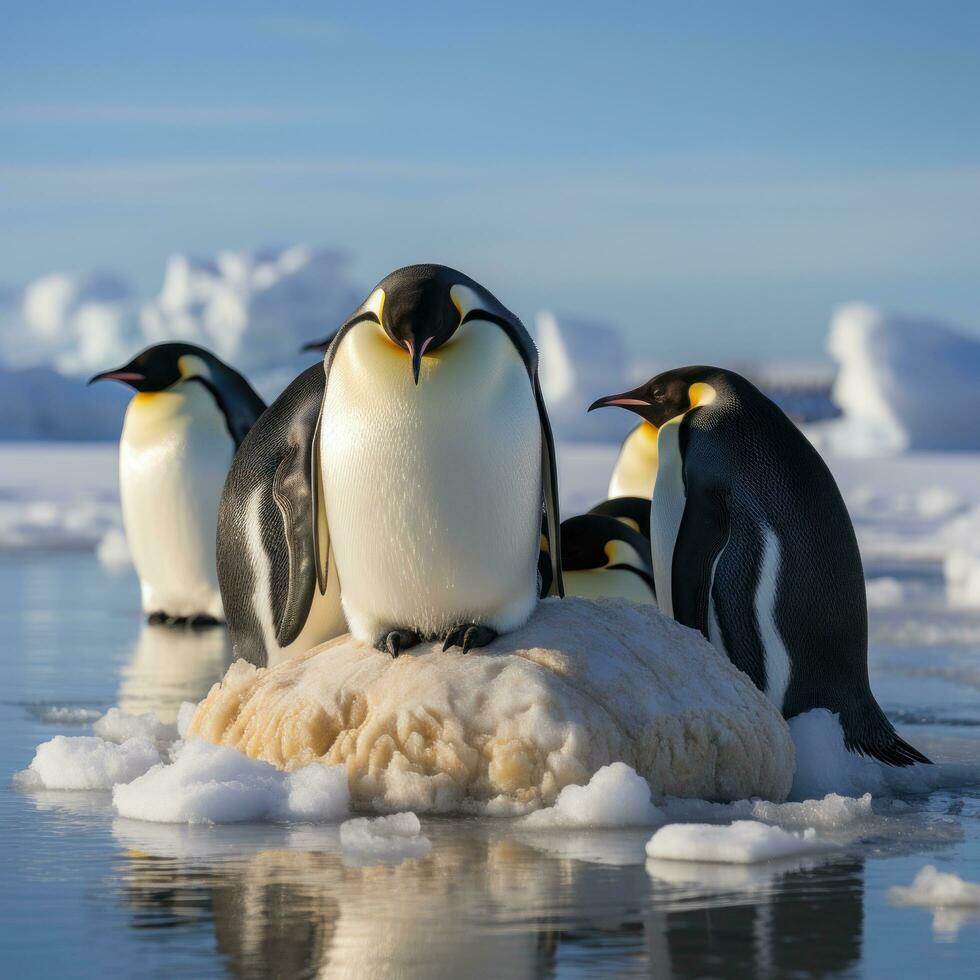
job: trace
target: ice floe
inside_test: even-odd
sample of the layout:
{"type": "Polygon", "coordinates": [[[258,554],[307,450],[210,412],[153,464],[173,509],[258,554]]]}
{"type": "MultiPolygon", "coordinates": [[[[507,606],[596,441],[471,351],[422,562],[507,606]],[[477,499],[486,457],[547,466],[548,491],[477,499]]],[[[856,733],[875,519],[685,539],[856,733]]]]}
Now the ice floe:
{"type": "Polygon", "coordinates": [[[687,861],[749,864],[834,849],[836,845],[817,836],[815,830],[809,829],[796,833],[755,821],[736,821],[730,825],[724,826],[708,824],[670,824],[659,829],[647,843],[646,852],[649,858],[687,861]]]}
{"type": "Polygon", "coordinates": [[[114,706],[93,723],[93,733],[109,742],[120,744],[131,738],[142,738],[164,746],[174,741],[178,735],[176,725],[163,722],[154,714],[131,714],[123,711],[114,706]]]}
{"type": "Polygon", "coordinates": [[[342,767],[313,764],[285,773],[266,763],[248,758],[235,750],[210,744],[200,739],[191,739],[178,744],[171,763],[160,763],[131,781],[119,780],[113,791],[113,804],[121,817],[167,823],[219,823],[261,821],[298,821],[323,822],[340,820],[350,812],[346,772],[342,767]]]}
{"type": "Polygon", "coordinates": [[[160,762],[160,754],[155,743],[149,739],[140,737],[129,738],[117,744],[96,736],[57,736],[37,747],[34,757],[28,768],[16,774],[15,783],[20,789],[83,790],[107,790],[120,783],[127,783],[143,774],[160,762]]]}
{"type": "Polygon", "coordinates": [[[601,768],[617,761],[633,767],[657,795],[726,799],[760,796],[784,800],[793,774],[793,749],[785,721],[752,684],[698,634],[662,616],[656,609],[627,601],[545,600],[527,625],[464,657],[423,643],[397,660],[345,637],[267,670],[237,661],[203,701],[191,724],[190,733],[285,768],[320,762],[346,765],[356,804],[388,811],[517,813],[553,804],[565,786],[586,783],[601,768]]]}
{"type": "Polygon", "coordinates": [[[373,818],[358,818],[346,821],[340,825],[340,840],[346,860],[357,865],[398,863],[409,858],[423,857],[429,853],[432,847],[431,841],[421,833],[421,825],[417,815],[410,811],[373,818]]]}

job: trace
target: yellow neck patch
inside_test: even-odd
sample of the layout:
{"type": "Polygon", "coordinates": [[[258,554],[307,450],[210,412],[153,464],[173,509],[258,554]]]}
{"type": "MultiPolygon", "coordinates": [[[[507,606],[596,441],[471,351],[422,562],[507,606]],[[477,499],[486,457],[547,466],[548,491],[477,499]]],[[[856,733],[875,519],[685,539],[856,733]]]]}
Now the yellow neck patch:
{"type": "Polygon", "coordinates": [[[713,386],[702,382],[698,382],[691,385],[688,392],[690,403],[690,409],[701,407],[712,404],[716,398],[717,393],[713,386]]]}

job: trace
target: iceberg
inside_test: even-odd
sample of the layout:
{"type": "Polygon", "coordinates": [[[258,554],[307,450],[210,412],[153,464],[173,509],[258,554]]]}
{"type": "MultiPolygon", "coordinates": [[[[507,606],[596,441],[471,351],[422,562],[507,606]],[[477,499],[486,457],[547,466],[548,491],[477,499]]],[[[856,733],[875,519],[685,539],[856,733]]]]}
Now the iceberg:
{"type": "Polygon", "coordinates": [[[857,303],[841,306],[832,319],[828,349],[840,366],[832,397],[843,413],[843,418],[809,427],[818,447],[842,454],[860,455],[883,454],[913,450],[980,450],[980,426],[975,422],[980,411],[980,340],[935,320],[888,314],[873,306],[857,303]]]}
{"type": "MultiPolygon", "coordinates": [[[[794,751],[788,727],[772,704],[699,634],[663,616],[655,607],[618,600],[545,600],[527,625],[466,656],[425,643],[395,660],[346,636],[267,669],[238,660],[198,707],[187,732],[288,771],[313,763],[346,765],[353,804],[378,811],[524,813],[555,804],[565,786],[586,784],[603,767],[622,761],[644,778],[655,798],[674,796],[728,801],[757,796],[784,801],[794,778],[794,751]]],[[[644,815],[653,813],[641,792],[637,805],[644,815]]]]}

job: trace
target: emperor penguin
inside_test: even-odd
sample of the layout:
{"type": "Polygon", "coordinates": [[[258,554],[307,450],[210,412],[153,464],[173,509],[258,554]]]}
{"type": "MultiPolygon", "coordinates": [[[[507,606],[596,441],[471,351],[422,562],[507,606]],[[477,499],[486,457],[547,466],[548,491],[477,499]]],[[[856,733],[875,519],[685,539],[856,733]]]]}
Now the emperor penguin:
{"type": "Polygon", "coordinates": [[[838,713],[848,749],[898,767],[929,760],[899,737],[871,693],[867,662],[867,617],[864,578],[855,533],[837,485],[823,460],[790,419],[752,384],[733,372],[710,366],[690,366],[661,374],[634,390],[598,399],[590,408],[622,405],[658,431],[658,471],[651,512],[651,537],[656,590],[661,610],[685,625],[699,630],[757,685],[788,718],[818,707],[838,713]]]}
{"type": "Polygon", "coordinates": [[[147,348],[122,367],[95,375],[90,381],[120,380],[135,390],[126,412],[120,443],[119,465],[122,512],[127,541],[141,584],[142,608],[151,623],[187,623],[194,626],[213,625],[223,618],[215,565],[215,541],[218,507],[224,482],[235,451],[266,406],[243,376],[202,347],[185,343],[164,343],[147,348]]]}
{"type": "Polygon", "coordinates": [[[234,459],[221,497],[217,537],[217,569],[225,615],[235,656],[259,666],[271,666],[347,632],[347,627],[341,606],[338,575],[331,575],[323,592],[313,586],[315,578],[313,548],[316,531],[313,489],[314,481],[313,432],[317,425],[323,397],[325,377],[321,363],[304,370],[278,397],[249,432],[234,459]],[[307,588],[308,605],[304,612],[296,612],[288,632],[282,627],[290,585],[307,588]]]}
{"type": "Polygon", "coordinates": [[[620,597],[643,603],[656,603],[649,541],[618,518],[592,513],[566,519],[561,525],[561,563],[565,595],[589,598],[620,597]]]}
{"type": "Polygon", "coordinates": [[[612,517],[620,521],[633,530],[639,533],[646,539],[648,549],[649,545],[651,498],[627,496],[611,498],[596,505],[589,510],[589,514],[612,517]]]}
{"type": "Polygon", "coordinates": [[[624,497],[637,497],[651,499],[653,495],[658,466],[658,444],[656,428],[642,419],[638,426],[632,429],[623,442],[611,475],[607,495],[610,499],[624,497]]]}
{"type": "MultiPolygon", "coordinates": [[[[282,556],[269,564],[269,627],[280,650],[290,647],[306,628],[317,593],[325,600],[332,581],[338,585],[343,614],[353,636],[395,656],[424,639],[469,651],[526,622],[538,600],[538,559],[543,515],[552,558],[552,591],[561,594],[559,509],[554,444],[537,374],[537,352],[523,324],[488,291],[463,273],[436,264],[401,268],[383,279],[326,343],[324,363],[307,371],[274,403],[243,446],[236,468],[264,459],[277,519],[260,527],[265,547],[274,536],[282,556]]],[[[257,534],[254,523],[237,518],[232,529],[240,537],[257,534]]],[[[224,530],[219,531],[219,569],[228,561],[224,530]]]]}

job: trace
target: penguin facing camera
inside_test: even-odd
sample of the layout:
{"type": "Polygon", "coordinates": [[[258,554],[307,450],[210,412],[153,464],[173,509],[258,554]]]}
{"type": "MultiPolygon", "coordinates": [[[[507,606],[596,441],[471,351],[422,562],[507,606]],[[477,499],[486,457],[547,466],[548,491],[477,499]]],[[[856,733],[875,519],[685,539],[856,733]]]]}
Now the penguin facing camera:
{"type": "Polygon", "coordinates": [[[543,512],[551,545],[553,591],[561,595],[560,536],[554,444],[538,381],[536,349],[521,321],[472,278],[441,265],[417,265],[400,269],[383,279],[329,340],[323,364],[307,370],[272,406],[243,445],[235,468],[265,474],[252,507],[273,519],[255,521],[246,508],[251,497],[231,478],[223,505],[217,552],[228,621],[243,616],[237,653],[261,664],[269,649],[286,650],[305,632],[317,594],[324,599],[332,580],[338,581],[343,613],[354,637],[395,655],[426,639],[467,651],[525,623],[537,603],[539,540],[543,512]],[[232,574],[244,554],[247,574],[232,574]]]}
{"type": "Polygon", "coordinates": [[[788,417],[745,378],[717,367],[695,366],[666,372],[633,390],[599,399],[590,407],[621,406],[635,413],[658,432],[658,465],[650,524],[655,586],[661,610],[683,624],[699,630],[757,685],[789,718],[817,707],[838,713],[848,749],[899,767],[929,760],[899,737],[874,698],[868,679],[866,594],[861,560],[853,527],[835,481],[819,454],[788,417]]]}
{"type": "Polygon", "coordinates": [[[225,478],[237,447],[266,406],[243,376],[205,349],[187,343],[164,343],[148,348],[121,367],[95,375],[88,383],[112,379],[129,385],[136,393],[127,407],[120,442],[119,467],[122,510],[125,533],[141,585],[142,608],[150,623],[173,623],[200,626],[216,625],[223,617],[215,565],[215,538],[218,507],[225,478]]]}

